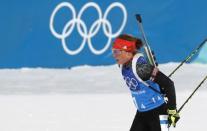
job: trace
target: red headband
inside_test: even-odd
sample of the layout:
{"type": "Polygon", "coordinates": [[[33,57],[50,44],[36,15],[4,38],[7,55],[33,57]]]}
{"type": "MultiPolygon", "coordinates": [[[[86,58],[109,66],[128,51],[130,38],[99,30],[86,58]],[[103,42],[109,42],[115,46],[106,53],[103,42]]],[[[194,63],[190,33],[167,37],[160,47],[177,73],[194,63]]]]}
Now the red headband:
{"type": "Polygon", "coordinates": [[[128,52],[132,52],[136,51],[136,44],[135,43],[137,42],[133,41],[129,41],[118,38],[114,41],[113,47],[114,49],[118,49],[123,50],[128,52]]]}

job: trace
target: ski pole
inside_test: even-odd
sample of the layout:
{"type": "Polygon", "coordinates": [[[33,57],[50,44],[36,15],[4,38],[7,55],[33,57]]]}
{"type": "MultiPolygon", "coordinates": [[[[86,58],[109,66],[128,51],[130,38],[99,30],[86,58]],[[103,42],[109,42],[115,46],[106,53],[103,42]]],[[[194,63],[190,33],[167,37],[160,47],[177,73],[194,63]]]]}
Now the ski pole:
{"type": "Polygon", "coordinates": [[[196,88],[192,93],[182,105],[179,109],[178,112],[180,112],[186,104],[194,94],[201,86],[205,81],[207,78],[207,76],[205,76],[205,77],[199,84],[196,88]]]}
{"type": "Polygon", "coordinates": [[[206,38],[199,46],[190,53],[190,55],[185,58],[176,68],[172,71],[168,77],[171,77],[183,64],[191,59],[199,50],[206,42],[207,40],[206,38]]]}
{"type": "Polygon", "coordinates": [[[138,26],[142,34],[143,40],[144,40],[143,45],[144,43],[144,49],[148,58],[149,61],[151,65],[155,66],[156,67],[157,66],[155,61],[153,57],[153,55],[151,51],[150,47],[147,41],[146,36],[144,32],[143,26],[142,23],[141,15],[139,14],[134,15],[136,16],[136,20],[138,21],[138,26]]]}

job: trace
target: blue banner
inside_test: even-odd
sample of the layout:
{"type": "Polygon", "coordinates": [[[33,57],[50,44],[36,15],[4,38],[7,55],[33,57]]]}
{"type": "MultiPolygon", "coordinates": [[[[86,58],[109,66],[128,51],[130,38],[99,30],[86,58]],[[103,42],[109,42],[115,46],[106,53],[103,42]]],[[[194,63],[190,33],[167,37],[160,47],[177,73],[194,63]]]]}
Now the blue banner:
{"type": "MultiPolygon", "coordinates": [[[[80,0],[72,0],[68,1],[58,0],[49,1],[37,0],[24,0],[14,1],[9,0],[0,2],[0,34],[1,38],[0,51],[0,68],[42,67],[53,68],[63,68],[81,65],[107,65],[116,63],[112,58],[111,49],[111,43],[115,37],[122,33],[126,33],[141,37],[135,17],[137,13],[142,15],[144,29],[149,43],[156,55],[158,63],[175,62],[181,61],[199,44],[207,37],[207,14],[205,13],[207,1],[203,0],[184,0],[180,1],[168,0],[146,0],[130,1],[122,0],[118,1],[112,0],[102,1],[96,0],[92,1],[80,0]]],[[[199,58],[203,62],[207,61],[202,52],[199,58]]]]}

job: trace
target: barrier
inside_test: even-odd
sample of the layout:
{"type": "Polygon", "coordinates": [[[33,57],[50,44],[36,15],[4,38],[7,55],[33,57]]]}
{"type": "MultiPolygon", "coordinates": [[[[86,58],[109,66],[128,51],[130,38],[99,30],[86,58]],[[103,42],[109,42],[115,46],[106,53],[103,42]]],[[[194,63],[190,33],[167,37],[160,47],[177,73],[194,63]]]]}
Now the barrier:
{"type": "MultiPolygon", "coordinates": [[[[115,62],[112,57],[111,50],[111,43],[115,37],[122,33],[129,33],[136,36],[142,35],[137,33],[137,27],[134,15],[138,13],[142,14],[145,32],[149,42],[156,55],[157,59],[159,63],[164,63],[172,61],[176,62],[180,61],[201,41],[207,36],[206,24],[207,22],[207,14],[203,12],[206,7],[207,1],[196,1],[191,0],[175,1],[165,1],[161,0],[153,1],[148,1],[142,0],[136,1],[99,1],[97,0],[90,2],[84,0],[78,2],[74,0],[70,1],[37,1],[33,0],[29,2],[25,0],[17,1],[2,1],[0,5],[0,14],[1,18],[0,25],[0,34],[1,38],[0,51],[0,68],[42,67],[51,68],[64,68],[82,65],[107,65],[114,64],[115,62]]],[[[199,59],[202,58],[200,54],[199,59]]]]}

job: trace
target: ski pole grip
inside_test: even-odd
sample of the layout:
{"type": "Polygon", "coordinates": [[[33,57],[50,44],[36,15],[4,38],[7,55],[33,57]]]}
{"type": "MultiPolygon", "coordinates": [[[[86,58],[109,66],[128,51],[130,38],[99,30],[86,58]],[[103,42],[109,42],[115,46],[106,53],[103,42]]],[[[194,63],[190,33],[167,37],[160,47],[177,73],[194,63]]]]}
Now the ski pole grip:
{"type": "Polygon", "coordinates": [[[141,23],[142,23],[141,15],[139,14],[137,14],[135,15],[137,20],[141,23]]]}

